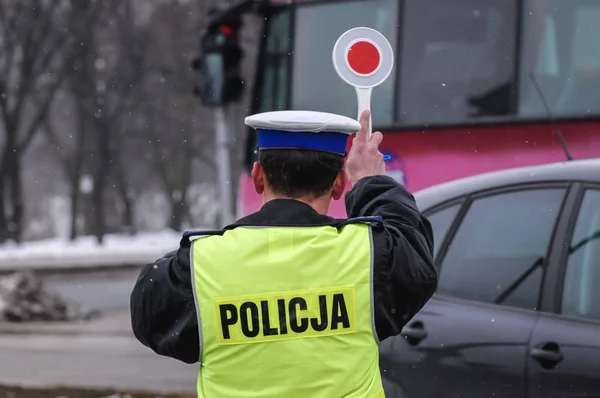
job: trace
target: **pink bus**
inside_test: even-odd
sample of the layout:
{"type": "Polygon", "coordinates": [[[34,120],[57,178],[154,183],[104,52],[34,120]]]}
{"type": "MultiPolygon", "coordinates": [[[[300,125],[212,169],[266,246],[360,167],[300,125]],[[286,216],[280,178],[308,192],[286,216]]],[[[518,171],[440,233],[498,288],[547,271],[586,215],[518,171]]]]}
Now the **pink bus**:
{"type": "MultiPolygon", "coordinates": [[[[386,156],[389,174],[403,183],[412,192],[443,182],[489,171],[566,160],[556,129],[561,130],[573,159],[600,157],[600,2],[587,0],[411,0],[271,1],[262,10],[265,14],[264,35],[261,43],[251,113],[285,109],[317,110],[356,117],[356,99],[353,89],[342,82],[333,69],[331,52],[337,38],[347,29],[358,26],[370,27],[384,33],[396,51],[396,66],[389,79],[374,90],[372,106],[374,128],[384,132],[383,150],[386,156]]],[[[243,216],[260,208],[260,198],[254,191],[248,173],[243,172],[240,181],[239,208],[243,216]]],[[[255,158],[256,136],[248,130],[246,167],[250,167],[255,158]]],[[[345,217],[344,202],[333,203],[330,214],[336,217],[345,217]]]]}

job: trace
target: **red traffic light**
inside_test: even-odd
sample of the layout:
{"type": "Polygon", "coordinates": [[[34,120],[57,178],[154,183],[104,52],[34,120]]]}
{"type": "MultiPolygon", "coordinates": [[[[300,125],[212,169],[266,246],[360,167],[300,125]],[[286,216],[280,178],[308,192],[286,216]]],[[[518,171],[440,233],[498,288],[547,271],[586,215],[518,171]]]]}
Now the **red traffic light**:
{"type": "Polygon", "coordinates": [[[221,25],[219,29],[222,34],[226,36],[230,36],[234,34],[234,30],[231,26],[225,25],[221,25]]]}

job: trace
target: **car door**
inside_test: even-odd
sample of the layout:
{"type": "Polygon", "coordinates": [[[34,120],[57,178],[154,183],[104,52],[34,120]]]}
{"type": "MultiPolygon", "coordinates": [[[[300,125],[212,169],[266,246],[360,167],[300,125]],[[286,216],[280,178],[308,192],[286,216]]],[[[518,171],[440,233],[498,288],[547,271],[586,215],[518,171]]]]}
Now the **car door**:
{"type": "MultiPolygon", "coordinates": [[[[426,215],[431,224],[435,243],[434,254],[435,258],[443,245],[440,243],[444,241],[454,222],[463,204],[464,200],[462,198],[450,203],[444,204],[438,207],[432,213],[431,211],[426,215]]],[[[394,363],[394,353],[396,348],[390,345],[396,342],[392,339],[388,339],[382,343],[380,370],[382,370],[382,376],[386,397],[408,397],[400,380],[393,372],[397,369],[394,363]]],[[[409,329],[405,327],[403,337],[408,338],[415,339],[418,343],[424,331],[417,328],[409,329]],[[408,334],[413,333],[412,338],[408,334]]],[[[425,308],[422,312],[427,310],[425,308]]]]}
{"type": "MultiPolygon", "coordinates": [[[[538,315],[537,311],[542,283],[543,269],[553,231],[565,196],[566,186],[557,185],[513,188],[480,194],[466,203],[446,238],[435,243],[440,246],[436,262],[440,268],[438,292],[404,328],[402,335],[388,339],[382,343],[381,356],[382,372],[387,397],[459,397],[463,398],[498,397],[522,398],[526,395],[525,369],[529,339],[538,315]]],[[[432,212],[430,218],[435,229],[436,213],[432,212]]]]}
{"type": "Polygon", "coordinates": [[[547,309],[555,313],[543,313],[534,329],[530,344],[530,354],[528,362],[530,398],[575,397],[600,397],[600,187],[585,187],[579,198],[574,225],[568,217],[565,222],[567,234],[567,238],[560,238],[556,248],[558,261],[548,269],[548,274],[554,277],[556,282],[548,286],[548,290],[552,290],[556,299],[549,302],[547,309]],[[566,241],[569,245],[559,244],[566,241]]]}

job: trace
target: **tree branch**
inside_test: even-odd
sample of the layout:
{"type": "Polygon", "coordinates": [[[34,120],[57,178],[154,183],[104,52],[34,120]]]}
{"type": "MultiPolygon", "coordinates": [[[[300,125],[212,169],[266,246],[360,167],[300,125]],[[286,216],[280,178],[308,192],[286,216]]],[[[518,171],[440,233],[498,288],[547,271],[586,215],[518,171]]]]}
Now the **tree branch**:
{"type": "MultiPolygon", "coordinates": [[[[45,118],[42,123],[42,130],[45,134],[49,142],[53,145],[58,148],[60,147],[60,142],[58,138],[58,135],[52,124],[49,119],[50,118],[45,118]]],[[[58,159],[61,164],[67,173],[71,168],[70,162],[68,156],[62,156],[56,151],[55,151],[58,159]]]]}
{"type": "Polygon", "coordinates": [[[25,134],[23,140],[18,145],[18,151],[25,151],[33,139],[43,121],[47,118],[50,106],[60,85],[61,85],[66,74],[64,68],[60,76],[55,81],[53,85],[48,89],[49,91],[42,103],[40,104],[36,115],[25,134]]]}

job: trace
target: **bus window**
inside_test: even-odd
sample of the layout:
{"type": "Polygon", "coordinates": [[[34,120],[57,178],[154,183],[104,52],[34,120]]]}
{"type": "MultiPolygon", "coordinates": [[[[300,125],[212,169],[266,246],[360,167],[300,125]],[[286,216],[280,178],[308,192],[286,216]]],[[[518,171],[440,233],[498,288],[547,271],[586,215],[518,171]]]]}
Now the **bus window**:
{"type": "Polygon", "coordinates": [[[263,69],[260,77],[258,108],[259,112],[282,110],[287,108],[288,71],[291,48],[291,13],[289,8],[284,8],[272,14],[268,19],[267,34],[262,57],[263,61],[261,68],[263,69]]]}
{"type": "Polygon", "coordinates": [[[436,124],[465,122],[469,119],[490,116],[502,116],[514,113],[515,68],[517,17],[517,1],[497,0],[459,0],[455,1],[439,0],[405,0],[404,17],[402,23],[402,53],[400,77],[399,119],[404,124],[436,124]]]}
{"type": "Polygon", "coordinates": [[[559,116],[572,116],[593,114],[600,112],[600,45],[597,39],[600,35],[600,3],[582,0],[578,1],[548,0],[526,0],[522,54],[519,114],[530,116],[546,116],[547,112],[539,95],[536,91],[530,76],[532,70],[551,112],[559,116]]]}
{"type": "MultiPolygon", "coordinates": [[[[336,113],[355,118],[357,117],[357,103],[354,89],[342,81],[333,68],[331,52],[339,36],[347,30],[359,26],[371,27],[383,33],[391,43],[392,47],[396,49],[397,5],[397,0],[363,0],[356,1],[329,3],[301,4],[297,6],[295,20],[292,90],[292,101],[291,105],[293,109],[312,110],[336,113]]],[[[391,125],[393,121],[394,70],[390,76],[382,85],[374,88],[372,103],[373,122],[379,125],[391,125]]]]}

